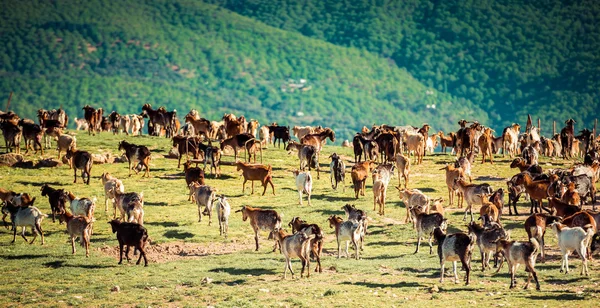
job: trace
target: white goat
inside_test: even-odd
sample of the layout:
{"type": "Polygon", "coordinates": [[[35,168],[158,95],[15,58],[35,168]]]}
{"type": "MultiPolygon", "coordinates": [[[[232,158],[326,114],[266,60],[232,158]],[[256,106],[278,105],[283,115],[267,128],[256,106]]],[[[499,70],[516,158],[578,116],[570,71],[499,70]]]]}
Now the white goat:
{"type": "Polygon", "coordinates": [[[41,235],[42,245],[44,244],[44,237],[43,232],[41,226],[41,222],[45,216],[40,210],[33,206],[35,199],[34,197],[29,203],[23,205],[22,207],[13,205],[10,201],[6,202],[5,208],[10,214],[12,223],[13,231],[13,239],[11,243],[15,243],[17,228],[22,227],[21,237],[27,242],[25,235],[25,227],[31,227],[34,238],[28,243],[32,244],[37,237],[38,233],[41,235]]]}
{"type": "Polygon", "coordinates": [[[112,202],[114,210],[114,215],[116,218],[116,209],[115,196],[113,191],[119,191],[120,193],[124,193],[124,186],[121,180],[116,178],[109,173],[104,173],[100,176],[104,187],[105,195],[105,212],[109,211],[108,210],[108,204],[109,200],[112,202]]]}
{"type": "Polygon", "coordinates": [[[227,199],[224,195],[222,195],[217,198],[216,202],[217,202],[216,206],[219,223],[220,231],[220,235],[224,235],[226,239],[227,238],[228,226],[228,220],[230,215],[231,209],[230,205],[227,199]]]}
{"type": "Polygon", "coordinates": [[[67,195],[70,201],[70,207],[72,214],[76,216],[79,215],[84,216],[91,220],[93,219],[93,214],[94,214],[96,198],[92,199],[86,198],[77,198],[72,192],[67,192],[67,195]]]}
{"type": "Polygon", "coordinates": [[[310,199],[311,195],[313,182],[312,177],[309,171],[305,172],[300,172],[297,170],[292,171],[296,181],[296,187],[299,194],[299,205],[303,205],[302,201],[302,197],[303,193],[307,193],[308,204],[310,207],[311,203],[310,199]]]}
{"type": "Polygon", "coordinates": [[[330,224],[330,228],[334,228],[335,226],[337,244],[338,246],[338,260],[341,256],[341,243],[344,242],[346,243],[346,257],[349,258],[348,248],[349,246],[349,242],[351,241],[355,249],[355,257],[357,261],[359,258],[359,247],[361,240],[361,236],[363,229],[363,224],[352,220],[345,221],[341,218],[334,215],[331,215],[328,220],[330,224]]]}
{"type": "Polygon", "coordinates": [[[571,252],[575,251],[579,254],[583,261],[582,269],[580,274],[589,275],[587,264],[587,248],[594,233],[594,229],[592,225],[589,224],[584,227],[587,231],[580,227],[568,227],[558,222],[551,223],[551,225],[558,238],[558,243],[561,251],[562,259],[561,269],[560,272],[568,273],[569,270],[568,265],[568,257],[571,252]]]}

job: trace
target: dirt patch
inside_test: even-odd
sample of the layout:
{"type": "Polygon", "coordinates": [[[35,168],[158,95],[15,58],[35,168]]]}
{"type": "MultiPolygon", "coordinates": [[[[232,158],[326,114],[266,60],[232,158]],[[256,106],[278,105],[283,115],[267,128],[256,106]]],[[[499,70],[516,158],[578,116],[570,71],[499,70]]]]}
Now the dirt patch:
{"type": "MultiPolygon", "coordinates": [[[[229,254],[244,250],[249,250],[254,249],[254,243],[217,243],[205,244],[178,242],[167,243],[150,245],[146,246],[147,257],[150,263],[162,263],[193,258],[199,258],[204,256],[229,254]]],[[[103,253],[117,259],[119,258],[119,246],[103,246],[103,247],[96,248],[103,253]]],[[[130,252],[130,258],[137,260],[137,258],[132,258],[132,252],[130,252]]]]}

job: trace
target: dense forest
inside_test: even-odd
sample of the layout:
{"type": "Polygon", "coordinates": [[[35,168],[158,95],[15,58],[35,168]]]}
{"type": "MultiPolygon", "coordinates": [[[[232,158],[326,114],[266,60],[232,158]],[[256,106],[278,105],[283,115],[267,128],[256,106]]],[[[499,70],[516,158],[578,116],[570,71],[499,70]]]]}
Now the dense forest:
{"type": "Polygon", "coordinates": [[[573,116],[579,123],[591,121],[600,102],[597,87],[600,80],[598,5],[591,1],[529,1],[524,4],[507,1],[318,1],[253,0],[249,1],[210,0],[206,2],[179,0],[113,2],[104,0],[86,1],[4,1],[0,16],[0,99],[14,92],[11,109],[27,117],[34,117],[36,109],[64,107],[71,117],[82,116],[81,107],[87,104],[124,113],[137,113],[144,102],[177,110],[180,115],[195,107],[206,118],[219,119],[226,111],[245,115],[263,122],[274,121],[289,125],[329,125],[345,138],[364,125],[379,123],[420,125],[428,121],[435,129],[454,130],[458,119],[478,120],[496,128],[514,121],[524,121],[527,112],[540,117],[545,124],[573,116]]]}
{"type": "Polygon", "coordinates": [[[580,123],[590,124],[596,116],[600,103],[600,2],[593,0],[568,1],[552,0],[517,1],[509,0],[461,0],[437,1],[410,0],[404,1],[376,0],[310,0],[300,1],[276,0],[207,0],[236,12],[285,30],[298,32],[306,36],[325,40],[337,45],[361,48],[393,61],[398,67],[403,67],[422,83],[439,91],[470,100],[488,112],[492,125],[500,126],[507,125],[516,120],[523,121],[528,113],[541,118],[548,128],[552,120],[563,120],[572,116],[580,123]]]}

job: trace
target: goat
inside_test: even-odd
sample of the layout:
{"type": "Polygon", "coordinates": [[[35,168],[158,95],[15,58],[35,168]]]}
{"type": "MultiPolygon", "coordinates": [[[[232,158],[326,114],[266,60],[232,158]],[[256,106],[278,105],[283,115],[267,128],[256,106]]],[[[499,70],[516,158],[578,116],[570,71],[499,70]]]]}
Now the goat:
{"type": "MultiPolygon", "coordinates": [[[[490,228],[486,228],[472,221],[468,226],[469,233],[471,233],[476,236],[476,243],[480,251],[482,264],[482,272],[484,272],[486,268],[490,267],[489,263],[492,253],[497,253],[496,242],[499,240],[504,239],[508,239],[509,235],[501,226],[490,228]]],[[[495,268],[497,265],[497,260],[499,259],[495,258],[495,268]]]]}
{"type": "Polygon", "coordinates": [[[32,147],[36,155],[39,147],[43,156],[43,147],[41,143],[43,132],[42,128],[39,125],[31,123],[27,123],[25,119],[21,119],[18,123],[22,130],[22,136],[25,140],[26,150],[25,154],[28,154],[30,146],[32,147]],[[29,145],[31,140],[34,145],[29,145]]]}
{"type": "MultiPolygon", "coordinates": [[[[460,197],[461,192],[453,188],[454,180],[463,177],[463,168],[457,168],[451,165],[446,164],[444,168],[438,170],[445,170],[445,179],[448,191],[449,204],[450,206],[454,205],[454,198],[457,193],[460,195],[458,197],[460,202],[461,195],[460,197]]],[[[460,204],[462,208],[462,201],[458,204],[460,204]]]]}
{"type": "Polygon", "coordinates": [[[0,128],[4,137],[5,142],[5,146],[8,152],[13,151],[18,154],[20,153],[20,143],[22,136],[22,131],[20,127],[10,122],[6,121],[7,122],[0,122],[0,128]]]}
{"type": "Polygon", "coordinates": [[[274,147],[277,141],[279,141],[278,146],[279,148],[281,145],[282,140],[284,144],[284,148],[286,147],[286,143],[290,141],[290,138],[289,127],[275,125],[271,125],[269,126],[268,126],[270,135],[271,134],[273,134],[273,143],[274,147]]]}
{"type": "MultiPolygon", "coordinates": [[[[463,178],[459,178],[454,180],[453,186],[452,188],[461,192],[464,200],[467,202],[467,206],[465,210],[465,214],[462,220],[466,220],[467,213],[470,213],[471,217],[471,221],[473,221],[473,213],[472,206],[478,204],[483,204],[482,194],[487,194],[489,195],[494,193],[490,185],[486,183],[482,184],[467,184],[463,178]]],[[[460,208],[462,205],[462,201],[461,203],[460,208]]]]}
{"type": "Polygon", "coordinates": [[[275,194],[274,185],[272,181],[272,169],[271,165],[251,164],[247,164],[240,161],[236,161],[237,172],[238,171],[242,170],[242,176],[244,177],[243,188],[242,192],[245,193],[245,185],[247,181],[251,181],[252,189],[252,195],[254,192],[254,181],[260,181],[264,189],[262,195],[264,196],[267,188],[267,184],[271,185],[274,196],[275,194]]]}
{"type": "Polygon", "coordinates": [[[456,168],[461,168],[463,171],[464,176],[466,177],[468,176],[470,182],[472,182],[471,167],[472,166],[474,162],[475,154],[474,152],[470,152],[466,157],[461,157],[455,161],[454,166],[456,168]]]}
{"type": "Polygon", "coordinates": [[[231,210],[231,208],[227,198],[223,195],[217,197],[216,202],[216,206],[219,223],[220,235],[222,236],[224,235],[227,239],[228,227],[228,222],[231,210]]]}
{"type": "MultiPolygon", "coordinates": [[[[186,184],[189,189],[191,183],[196,182],[201,185],[205,185],[205,175],[204,170],[201,169],[197,167],[191,167],[191,163],[192,162],[188,161],[184,163],[184,169],[186,184]]],[[[193,203],[194,199],[194,195],[190,189],[189,197],[188,195],[188,201],[192,200],[193,203]]]]}
{"type": "Polygon", "coordinates": [[[551,211],[543,206],[543,199],[548,199],[548,189],[551,183],[549,180],[540,180],[534,181],[531,176],[528,172],[523,172],[516,177],[514,184],[519,185],[523,185],[526,191],[529,195],[531,199],[536,201],[535,208],[533,203],[530,212],[533,213],[535,209],[537,213],[537,206],[546,211],[549,212],[551,211]]]}
{"type": "MultiPolygon", "coordinates": [[[[121,219],[124,219],[128,208],[132,205],[139,204],[143,207],[143,193],[137,193],[133,192],[129,193],[122,193],[118,190],[112,190],[111,192],[115,197],[115,207],[119,209],[121,216],[120,214],[121,219]]],[[[116,210],[115,212],[115,218],[116,216],[116,210]]]]}
{"type": "Polygon", "coordinates": [[[528,238],[535,238],[541,247],[541,254],[542,262],[545,262],[545,249],[544,236],[546,231],[546,227],[557,221],[561,221],[561,217],[555,216],[545,213],[535,213],[530,216],[525,220],[524,225],[525,231],[527,232],[528,238]]]}
{"type": "Polygon", "coordinates": [[[63,189],[55,189],[51,187],[47,184],[43,184],[41,188],[41,195],[48,197],[52,214],[53,224],[55,221],[55,216],[60,214],[60,213],[64,212],[66,203],[68,199],[63,189]]]}
{"type": "Polygon", "coordinates": [[[299,195],[299,203],[302,207],[302,197],[303,193],[307,194],[308,203],[309,207],[311,205],[310,200],[312,189],[313,181],[310,172],[299,172],[298,170],[294,170],[293,173],[295,179],[296,185],[297,190],[299,195]]]}
{"type": "MultiPolygon", "coordinates": [[[[270,236],[269,239],[272,239],[272,231],[281,228],[281,224],[282,222],[281,217],[276,211],[272,210],[263,209],[250,207],[251,206],[244,206],[240,209],[235,212],[241,212],[243,221],[245,221],[250,217],[250,224],[255,234],[256,252],[259,248],[258,235],[259,230],[266,230],[270,232],[270,236]]],[[[273,253],[277,248],[277,241],[273,249],[273,253]]]]}
{"type": "Polygon", "coordinates": [[[362,224],[362,229],[360,233],[360,245],[361,245],[360,249],[363,250],[364,246],[365,238],[368,226],[368,220],[366,212],[360,209],[358,209],[352,204],[345,204],[342,208],[346,214],[348,220],[356,222],[362,224]]]}
{"type": "Polygon", "coordinates": [[[409,134],[407,130],[403,133],[403,137],[406,141],[406,149],[409,153],[414,151],[415,155],[415,164],[421,164],[423,159],[425,143],[425,138],[420,134],[409,134]]]}
{"type": "Polygon", "coordinates": [[[470,264],[472,252],[474,247],[476,238],[472,235],[469,235],[461,232],[447,235],[439,228],[435,228],[433,234],[438,245],[438,255],[440,260],[441,272],[440,282],[443,283],[445,270],[444,266],[446,261],[450,261],[453,262],[453,268],[455,283],[458,283],[458,278],[456,262],[461,261],[462,265],[466,272],[465,280],[467,286],[470,281],[470,272],[471,268],[470,264]]]}
{"type": "Polygon", "coordinates": [[[310,239],[316,237],[313,235],[309,236],[302,231],[300,231],[292,235],[287,235],[283,229],[278,228],[272,231],[273,236],[278,242],[281,248],[281,251],[285,258],[284,279],[286,278],[288,268],[292,274],[293,279],[294,273],[291,267],[291,258],[296,257],[300,258],[302,264],[301,277],[303,277],[305,266],[307,269],[307,277],[310,277],[310,239]]]}
{"type": "Polygon", "coordinates": [[[488,194],[481,194],[477,196],[480,197],[482,206],[480,209],[480,216],[482,216],[487,215],[490,219],[490,220],[494,222],[499,223],[499,215],[500,211],[496,205],[490,201],[489,202],[488,194]]]}
{"type": "Polygon", "coordinates": [[[564,218],[572,215],[580,211],[580,210],[579,206],[573,205],[571,205],[553,197],[554,198],[550,198],[549,204],[549,208],[551,209],[555,209],[556,211],[556,216],[559,216],[564,218]]]}
{"type": "Polygon", "coordinates": [[[103,184],[104,188],[105,196],[105,212],[109,211],[108,210],[108,206],[109,200],[112,202],[115,213],[116,214],[115,197],[113,191],[119,191],[120,193],[124,193],[124,186],[121,180],[117,179],[109,173],[107,172],[101,175],[101,180],[103,184]]]}
{"type": "Polygon", "coordinates": [[[298,151],[298,156],[300,163],[299,170],[306,170],[307,167],[310,172],[311,168],[316,169],[317,173],[317,179],[321,178],[320,177],[320,171],[318,159],[318,152],[314,146],[310,145],[306,145],[297,143],[291,140],[285,147],[289,154],[293,148],[298,151]]]}
{"type": "Polygon", "coordinates": [[[201,222],[202,217],[203,213],[209,216],[209,227],[212,221],[212,216],[213,202],[216,195],[217,189],[206,185],[201,185],[195,182],[190,184],[190,189],[193,193],[198,207],[198,212],[199,218],[198,222],[201,222]],[[201,211],[203,205],[205,207],[204,212],[201,211]]]}
{"type": "Polygon", "coordinates": [[[11,201],[7,201],[5,208],[9,212],[12,223],[13,232],[13,239],[11,243],[14,243],[16,239],[17,227],[22,227],[21,235],[26,242],[25,231],[25,227],[31,227],[34,237],[29,244],[33,244],[39,232],[41,237],[42,245],[44,245],[44,237],[41,222],[45,216],[40,210],[33,206],[36,198],[35,197],[27,203],[20,206],[15,206],[11,201]]]}
{"type": "Polygon", "coordinates": [[[119,143],[118,151],[124,150],[126,155],[128,159],[129,167],[129,176],[131,176],[132,165],[131,165],[133,161],[139,162],[135,169],[136,174],[138,174],[138,167],[145,167],[145,173],[142,177],[150,177],[149,172],[149,163],[151,159],[151,154],[149,150],[146,146],[140,146],[126,142],[124,140],[119,143]]]}
{"type": "Polygon", "coordinates": [[[270,140],[270,135],[268,126],[262,126],[259,131],[259,137],[261,141],[261,145],[262,147],[266,147],[270,140]]]}
{"type": "Polygon", "coordinates": [[[407,215],[405,219],[405,223],[412,222],[415,227],[415,222],[414,218],[411,214],[410,208],[417,208],[421,212],[428,213],[429,209],[430,199],[419,190],[417,189],[401,189],[397,188],[399,191],[400,197],[404,204],[406,208],[407,215]]]}
{"type": "Polygon", "coordinates": [[[69,192],[64,192],[68,198],[70,202],[70,208],[73,215],[80,215],[85,217],[89,220],[92,221],[95,208],[95,198],[92,200],[88,198],[77,198],[73,193],[69,192]]]}
{"type": "Polygon", "coordinates": [[[434,213],[430,214],[419,211],[417,207],[411,207],[410,210],[411,215],[414,217],[417,234],[417,245],[416,249],[414,253],[418,253],[420,248],[421,240],[423,236],[428,235],[429,239],[430,253],[431,255],[433,252],[433,247],[432,242],[433,236],[433,232],[435,228],[439,228],[445,232],[447,228],[447,219],[443,218],[443,214],[438,213],[434,213]]]}
{"type": "Polygon", "coordinates": [[[72,254],[76,254],[75,244],[75,240],[78,236],[80,238],[81,246],[85,248],[86,252],[86,257],[89,257],[89,248],[93,222],[92,220],[85,216],[74,215],[65,210],[59,217],[61,223],[65,222],[71,243],[72,249],[72,254]]]}
{"type": "Polygon", "coordinates": [[[341,256],[341,243],[344,242],[346,243],[346,257],[349,258],[349,254],[348,250],[349,242],[351,241],[355,249],[355,259],[358,260],[359,258],[359,246],[361,239],[361,235],[363,227],[362,224],[351,220],[343,221],[343,219],[335,215],[331,215],[328,219],[330,224],[330,228],[335,228],[335,231],[338,248],[338,260],[341,256]]]}
{"type": "MultiPolygon", "coordinates": [[[[536,257],[540,250],[539,244],[535,238],[530,238],[528,242],[511,241],[502,239],[496,242],[497,252],[501,252],[507,260],[509,268],[509,273],[511,277],[510,289],[514,288],[516,283],[515,275],[518,264],[522,264],[526,266],[526,271],[529,272],[528,279],[524,289],[527,289],[532,277],[535,279],[536,285],[536,290],[540,291],[540,287],[536,271],[534,270],[536,257]]],[[[503,263],[502,261],[496,272],[499,272],[503,263]]]]}
{"type": "Polygon", "coordinates": [[[443,153],[446,153],[446,148],[451,148],[453,152],[454,142],[455,141],[453,141],[455,133],[453,132],[449,133],[449,135],[448,136],[444,136],[444,132],[442,131],[440,131],[437,133],[440,139],[440,141],[443,153]]]}
{"type": "Polygon", "coordinates": [[[493,152],[492,147],[493,143],[492,130],[489,128],[485,128],[484,133],[480,136],[478,141],[479,149],[482,154],[482,164],[485,163],[486,157],[487,156],[489,157],[491,165],[492,163],[493,165],[493,152]]]}
{"type": "Polygon", "coordinates": [[[343,192],[345,192],[345,165],[341,157],[334,153],[329,156],[332,160],[330,164],[330,181],[333,189],[336,190],[339,182],[343,183],[342,184],[343,192]]]}
{"type": "Polygon", "coordinates": [[[371,168],[374,166],[374,162],[370,161],[366,161],[355,164],[352,168],[351,171],[351,177],[355,194],[355,198],[358,199],[359,192],[363,196],[364,196],[366,181],[371,168]]]}
{"type": "Polygon", "coordinates": [[[88,185],[90,180],[93,161],[92,157],[90,153],[86,151],[75,150],[72,148],[67,151],[67,154],[64,156],[70,161],[70,165],[74,172],[74,180],[73,184],[77,182],[77,169],[81,169],[82,173],[81,175],[84,182],[88,185]],[[87,176],[87,181],[86,178],[86,174],[87,176]]]}
{"type": "Polygon", "coordinates": [[[565,122],[566,126],[561,130],[560,135],[560,143],[561,143],[563,159],[572,158],[572,153],[574,138],[574,124],[576,123],[573,119],[569,119],[565,122]]]}
{"type": "Polygon", "coordinates": [[[76,140],[75,136],[67,135],[68,134],[63,134],[60,132],[58,132],[57,143],[57,149],[58,153],[57,156],[60,160],[60,155],[62,151],[68,152],[71,148],[75,149],[76,147],[76,140]]]}
{"type": "Polygon", "coordinates": [[[322,147],[322,143],[328,138],[333,142],[335,142],[335,134],[333,130],[329,128],[325,128],[323,131],[318,133],[305,135],[300,141],[302,144],[314,146],[318,154],[321,151],[322,147]]]}
{"type": "Polygon", "coordinates": [[[177,168],[180,168],[181,163],[181,159],[184,155],[188,155],[191,153],[194,159],[198,159],[200,152],[200,148],[203,146],[206,148],[206,146],[202,145],[198,137],[193,137],[181,136],[177,135],[172,137],[173,147],[177,147],[178,159],[178,164],[177,168]]]}
{"type": "Polygon", "coordinates": [[[125,255],[128,262],[130,260],[128,255],[130,246],[134,246],[141,253],[136,264],[136,265],[140,264],[142,257],[144,258],[144,266],[147,266],[147,257],[144,249],[146,244],[148,241],[148,234],[146,229],[141,225],[136,223],[122,222],[116,219],[108,222],[110,223],[113,233],[116,233],[116,236],[119,243],[120,253],[120,259],[118,264],[122,264],[123,256],[123,246],[127,245],[125,255]]]}
{"type": "Polygon", "coordinates": [[[508,153],[511,158],[515,156],[518,148],[518,137],[520,130],[520,124],[513,124],[510,126],[505,128],[502,135],[503,139],[503,157],[508,153]]]}
{"type": "Polygon", "coordinates": [[[299,231],[303,232],[309,236],[314,233],[315,237],[310,240],[311,251],[312,255],[317,261],[317,265],[315,268],[315,272],[322,272],[321,261],[320,257],[322,252],[323,244],[323,234],[321,228],[316,224],[308,224],[304,221],[298,217],[294,217],[288,225],[292,228],[292,233],[295,233],[299,231]]]}
{"type": "Polygon", "coordinates": [[[84,131],[88,129],[88,125],[85,119],[75,118],[74,117],[75,126],[76,124],[76,129],[77,131],[81,130],[85,130],[84,131]]]}
{"type": "Polygon", "coordinates": [[[568,185],[567,191],[564,193],[562,197],[562,201],[568,204],[573,205],[577,205],[581,204],[581,200],[579,194],[575,188],[575,183],[571,181],[568,185]]]}
{"type": "Polygon", "coordinates": [[[558,244],[561,251],[562,258],[561,271],[560,269],[561,274],[564,270],[567,275],[569,270],[568,265],[568,256],[572,251],[576,251],[582,259],[583,265],[580,274],[588,276],[587,257],[587,253],[586,251],[590,241],[594,233],[594,227],[591,225],[587,225],[583,228],[577,227],[570,228],[565,226],[559,222],[553,222],[551,225],[558,238],[558,244]]]}

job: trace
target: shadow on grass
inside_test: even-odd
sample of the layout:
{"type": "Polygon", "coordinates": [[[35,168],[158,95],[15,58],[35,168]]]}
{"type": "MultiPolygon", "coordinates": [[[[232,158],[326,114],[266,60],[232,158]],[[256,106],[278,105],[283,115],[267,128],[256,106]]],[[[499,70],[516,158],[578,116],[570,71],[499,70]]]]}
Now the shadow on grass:
{"type": "MultiPolygon", "coordinates": [[[[64,183],[56,182],[45,182],[39,181],[41,182],[20,181],[17,181],[15,182],[24,185],[29,185],[41,187],[42,186],[45,184],[52,186],[60,186],[65,185],[64,183]]],[[[71,178],[72,180],[72,177],[71,178]]]]}
{"type": "Polygon", "coordinates": [[[176,230],[171,230],[164,233],[164,236],[168,238],[184,239],[191,238],[195,235],[189,232],[183,232],[176,230]]]}
{"type": "Polygon", "coordinates": [[[351,282],[345,281],[341,284],[357,286],[361,286],[369,288],[384,288],[413,287],[425,287],[425,285],[415,282],[408,282],[404,281],[396,283],[384,284],[386,283],[366,282],[351,282]]]}
{"type": "MultiPolygon", "coordinates": [[[[315,194],[310,196],[312,199],[321,200],[329,202],[351,202],[357,200],[356,198],[349,196],[334,196],[323,194],[325,195],[319,195],[315,194]]],[[[340,205],[340,209],[341,207],[343,205],[340,205]]],[[[292,190],[295,191],[297,190],[292,190]]]]}
{"type": "Polygon", "coordinates": [[[423,192],[436,192],[437,190],[433,188],[427,187],[424,187],[420,188],[416,188],[423,192]]]}
{"type": "Polygon", "coordinates": [[[96,269],[110,268],[114,267],[109,265],[93,264],[79,264],[81,265],[66,264],[66,261],[62,260],[57,260],[59,261],[53,261],[42,264],[44,266],[56,269],[64,267],[74,267],[88,269],[96,269]]]}
{"type": "Polygon", "coordinates": [[[149,206],[168,206],[168,203],[164,202],[145,202],[144,205],[149,206]]]}
{"type": "Polygon", "coordinates": [[[404,243],[403,242],[395,241],[379,241],[377,242],[366,242],[366,245],[369,246],[373,245],[376,246],[391,246],[404,245],[404,243]]]}
{"type": "Polygon", "coordinates": [[[396,255],[389,255],[385,254],[387,255],[368,256],[366,257],[360,256],[361,259],[368,260],[385,260],[394,259],[398,259],[398,256],[396,255]]]}
{"type": "MultiPolygon", "coordinates": [[[[339,210],[321,209],[316,209],[310,212],[315,212],[323,214],[328,216],[331,215],[336,215],[341,216],[345,215],[343,211],[341,209],[339,210]]],[[[323,221],[324,221],[328,218],[324,218],[323,221]]]]}
{"type": "Polygon", "coordinates": [[[239,268],[233,268],[231,267],[225,268],[219,267],[221,268],[215,268],[208,271],[217,273],[222,272],[232,275],[251,275],[255,276],[268,275],[273,275],[277,273],[274,270],[262,268],[245,269],[239,268]]]}
{"type": "Polygon", "coordinates": [[[27,254],[23,254],[25,255],[6,256],[0,256],[2,259],[9,260],[25,260],[30,259],[45,258],[50,256],[48,255],[39,255],[27,254]]]}
{"type": "Polygon", "coordinates": [[[242,279],[238,279],[238,280],[229,281],[225,282],[219,282],[219,284],[221,284],[229,286],[234,286],[244,284],[246,283],[246,280],[242,279]]]}
{"type": "MultiPolygon", "coordinates": [[[[549,300],[564,301],[579,300],[583,300],[587,299],[583,296],[580,296],[576,294],[570,293],[560,293],[560,294],[538,295],[529,295],[528,294],[527,299],[534,300],[542,300],[546,301],[549,300]]],[[[534,288],[536,286],[534,285],[533,285],[534,288]]],[[[533,287],[531,286],[530,286],[531,289],[533,287]]],[[[543,286],[542,289],[543,291],[543,286]]]]}
{"type": "Polygon", "coordinates": [[[179,223],[175,222],[149,222],[145,224],[150,225],[166,227],[178,227],[180,226],[179,223]]]}

